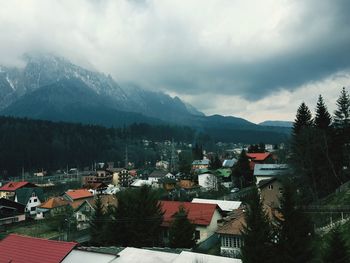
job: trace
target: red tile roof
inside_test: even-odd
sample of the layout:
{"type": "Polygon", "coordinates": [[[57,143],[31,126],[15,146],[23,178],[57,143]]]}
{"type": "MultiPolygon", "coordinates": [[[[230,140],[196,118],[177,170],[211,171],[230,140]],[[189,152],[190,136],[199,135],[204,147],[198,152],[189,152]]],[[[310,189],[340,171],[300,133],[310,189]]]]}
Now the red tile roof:
{"type": "Polygon", "coordinates": [[[36,263],[40,262],[51,263],[61,262],[71,251],[78,243],[73,242],[69,242],[57,241],[42,239],[11,234],[0,242],[0,262],[27,263],[36,263]]]}
{"type": "Polygon", "coordinates": [[[216,204],[193,203],[189,202],[167,201],[161,201],[162,209],[165,213],[164,214],[164,218],[162,226],[166,227],[170,225],[173,220],[174,215],[178,212],[180,206],[182,205],[188,213],[188,219],[193,223],[197,225],[202,225],[206,226],[210,224],[215,211],[217,208],[216,204]]]}
{"type": "Polygon", "coordinates": [[[25,187],[35,187],[35,185],[31,183],[27,182],[10,182],[4,185],[0,188],[0,191],[13,192],[17,190],[18,189],[25,187]]]}
{"type": "Polygon", "coordinates": [[[269,152],[265,153],[248,153],[246,154],[248,158],[254,159],[252,160],[254,161],[263,161],[268,158],[271,154],[272,153],[268,153],[269,152]]]}
{"type": "Polygon", "coordinates": [[[75,200],[80,199],[93,197],[93,194],[86,189],[78,189],[76,190],[70,190],[66,192],[66,196],[67,195],[73,200],[75,200]]]}

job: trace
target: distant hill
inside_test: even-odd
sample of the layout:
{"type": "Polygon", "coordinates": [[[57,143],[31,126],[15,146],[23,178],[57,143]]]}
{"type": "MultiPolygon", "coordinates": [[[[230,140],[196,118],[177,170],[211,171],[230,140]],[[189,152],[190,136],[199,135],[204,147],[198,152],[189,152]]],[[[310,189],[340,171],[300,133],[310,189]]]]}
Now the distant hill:
{"type": "Polygon", "coordinates": [[[121,127],[135,123],[164,124],[188,126],[199,132],[208,134],[217,141],[252,143],[264,142],[269,143],[278,143],[285,140],[291,131],[279,125],[271,125],[267,126],[257,125],[239,117],[217,115],[207,116],[192,106],[184,102],[178,97],[173,98],[164,93],[146,90],[131,84],[121,87],[111,76],[88,70],[73,64],[65,59],[50,55],[26,56],[27,65],[23,68],[14,68],[0,67],[0,115],[57,121],[75,122],[87,124],[96,124],[111,127],[121,127]]]}
{"type": "Polygon", "coordinates": [[[264,126],[283,127],[285,127],[289,128],[293,127],[293,122],[291,121],[278,121],[269,120],[259,123],[259,125],[264,126]]]}

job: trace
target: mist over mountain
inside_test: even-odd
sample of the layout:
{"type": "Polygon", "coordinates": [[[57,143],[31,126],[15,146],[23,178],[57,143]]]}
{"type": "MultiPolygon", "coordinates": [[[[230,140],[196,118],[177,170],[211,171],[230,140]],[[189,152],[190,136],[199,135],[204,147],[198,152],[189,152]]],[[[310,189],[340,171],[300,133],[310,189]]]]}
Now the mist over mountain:
{"type": "Polygon", "coordinates": [[[130,84],[121,87],[111,76],[89,70],[73,64],[65,59],[51,55],[46,54],[42,55],[25,55],[26,65],[22,68],[12,68],[0,66],[0,115],[59,121],[77,122],[118,127],[135,123],[144,123],[155,124],[166,123],[193,127],[200,131],[208,134],[216,140],[231,141],[255,141],[276,142],[284,140],[289,133],[288,129],[276,127],[266,127],[254,124],[244,119],[231,116],[227,117],[218,115],[206,116],[191,105],[187,104],[177,97],[173,98],[163,92],[155,92],[130,84]]]}
{"type": "Polygon", "coordinates": [[[265,121],[258,124],[262,126],[281,127],[285,127],[289,128],[293,127],[293,122],[291,121],[280,121],[269,120],[265,121]]]}

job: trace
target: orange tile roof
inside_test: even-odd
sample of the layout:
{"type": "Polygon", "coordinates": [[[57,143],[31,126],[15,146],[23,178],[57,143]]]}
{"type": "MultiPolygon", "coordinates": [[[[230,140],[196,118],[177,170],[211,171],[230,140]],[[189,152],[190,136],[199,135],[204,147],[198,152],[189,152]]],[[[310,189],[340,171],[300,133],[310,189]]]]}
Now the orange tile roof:
{"type": "Polygon", "coordinates": [[[266,153],[248,153],[246,154],[248,158],[254,159],[252,160],[254,161],[263,161],[269,157],[272,154],[268,152],[266,153]]]}
{"type": "Polygon", "coordinates": [[[33,184],[28,182],[10,182],[4,185],[0,188],[0,191],[12,192],[16,191],[16,190],[27,186],[30,187],[37,187],[33,184]]]}
{"type": "Polygon", "coordinates": [[[62,197],[53,197],[48,200],[41,205],[40,208],[52,209],[58,207],[64,206],[69,204],[69,202],[62,197]]]}
{"type": "Polygon", "coordinates": [[[79,189],[75,190],[70,190],[65,193],[68,196],[73,200],[81,199],[86,198],[92,198],[93,196],[92,192],[91,194],[87,189],[79,189]]]}

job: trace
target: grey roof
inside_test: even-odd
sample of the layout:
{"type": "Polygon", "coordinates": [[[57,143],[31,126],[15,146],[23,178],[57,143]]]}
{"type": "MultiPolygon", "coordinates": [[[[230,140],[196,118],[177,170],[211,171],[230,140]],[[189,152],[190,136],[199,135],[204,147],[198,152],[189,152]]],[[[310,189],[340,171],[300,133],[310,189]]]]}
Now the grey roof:
{"type": "Polygon", "coordinates": [[[254,176],[276,176],[288,174],[290,171],[290,169],[288,165],[286,164],[255,164],[254,169],[254,176]]]}
{"type": "Polygon", "coordinates": [[[17,201],[22,204],[27,205],[28,202],[33,193],[35,193],[35,194],[41,202],[44,201],[44,196],[43,189],[38,187],[34,187],[36,188],[21,188],[16,190],[15,194],[17,198],[17,201]]]}
{"type": "Polygon", "coordinates": [[[229,167],[230,168],[234,166],[234,165],[237,161],[238,160],[234,158],[232,159],[228,159],[223,161],[223,165],[221,166],[225,167],[229,167]]]}
{"type": "Polygon", "coordinates": [[[168,173],[167,171],[159,170],[155,170],[148,176],[151,177],[158,178],[162,178],[166,176],[168,173]]]}
{"type": "Polygon", "coordinates": [[[205,159],[201,160],[194,160],[192,163],[192,165],[209,165],[209,159],[205,159]]]}

